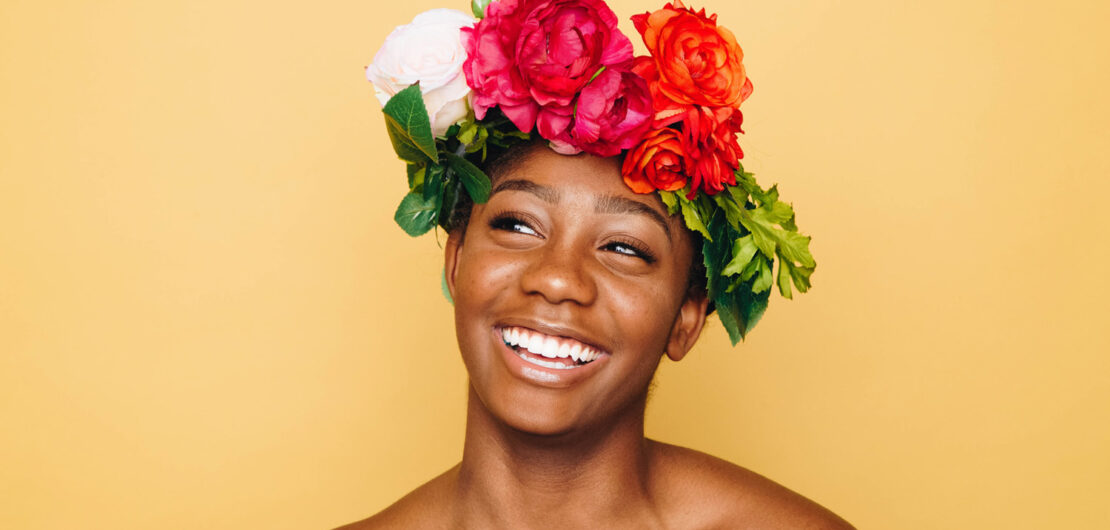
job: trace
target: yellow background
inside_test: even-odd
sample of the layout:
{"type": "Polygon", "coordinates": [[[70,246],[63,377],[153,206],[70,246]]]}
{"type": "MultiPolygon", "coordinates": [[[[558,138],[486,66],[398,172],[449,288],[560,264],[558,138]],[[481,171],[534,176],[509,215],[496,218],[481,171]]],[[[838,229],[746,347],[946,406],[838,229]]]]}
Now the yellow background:
{"type": "MultiPolygon", "coordinates": [[[[285,2],[242,0],[52,2],[3,0],[0,14],[0,528],[325,528],[369,515],[458,460],[461,451],[465,375],[455,347],[449,307],[439,291],[440,251],[433,236],[410,240],[391,221],[404,189],[403,167],[390,153],[380,113],[362,71],[390,29],[442,1],[285,2]]],[[[717,2],[710,6],[741,40],[756,93],[745,105],[747,167],[793,202],[819,262],[812,292],[789,303],[777,298],[749,341],[732,350],[719,324],[712,325],[688,360],[663,366],[649,411],[648,434],[724,457],[759,471],[823,503],[863,528],[1110,528],[1110,285],[1108,279],[1110,125],[1110,3],[934,0],[910,7],[883,0],[806,2],[717,2]]],[[[658,6],[653,2],[613,1],[621,18],[658,6]]]]}

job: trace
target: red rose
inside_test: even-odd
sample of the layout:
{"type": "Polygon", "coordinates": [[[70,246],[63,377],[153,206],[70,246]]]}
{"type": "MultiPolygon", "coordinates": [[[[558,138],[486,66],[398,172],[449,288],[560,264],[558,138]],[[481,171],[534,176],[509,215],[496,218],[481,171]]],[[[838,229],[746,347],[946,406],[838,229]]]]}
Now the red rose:
{"type": "Polygon", "coordinates": [[[644,137],[641,143],[627,154],[622,165],[623,180],[634,192],[643,194],[658,190],[673,191],[682,189],[686,184],[686,157],[685,144],[678,130],[671,128],[653,129],[644,137]]]}
{"type": "Polygon", "coordinates": [[[703,107],[692,107],[683,115],[682,124],[684,147],[689,159],[687,169],[692,182],[689,197],[693,198],[699,187],[711,196],[723,190],[725,184],[736,185],[735,172],[743,155],[737,139],[737,134],[742,132],[742,115],[739,110],[725,107],[710,109],[703,107]]]}
{"type": "Polygon", "coordinates": [[[668,120],[689,105],[717,107],[738,107],[750,94],[753,88],[743,65],[743,52],[730,31],[716,25],[716,15],[706,17],[704,9],[697,13],[687,8],[680,1],[676,1],[655,12],[633,16],[632,20],[643,39],[651,55],[648,60],[638,59],[635,71],[649,80],[660,120],[668,120]]]}

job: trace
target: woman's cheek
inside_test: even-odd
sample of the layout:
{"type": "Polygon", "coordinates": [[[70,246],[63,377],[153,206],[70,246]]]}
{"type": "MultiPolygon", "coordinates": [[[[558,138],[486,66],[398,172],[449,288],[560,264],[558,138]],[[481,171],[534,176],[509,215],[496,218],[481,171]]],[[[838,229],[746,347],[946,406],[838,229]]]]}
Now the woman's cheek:
{"type": "Polygon", "coordinates": [[[627,289],[621,292],[621,300],[614,300],[615,310],[620,311],[628,328],[625,332],[632,336],[645,347],[661,348],[669,335],[677,311],[678,303],[670,286],[654,277],[650,281],[636,282],[636,289],[627,289]]]}
{"type": "Polygon", "coordinates": [[[505,289],[511,286],[512,279],[517,272],[524,264],[524,260],[520,253],[509,252],[490,246],[482,246],[464,254],[459,271],[459,278],[465,278],[466,297],[477,301],[492,298],[505,293],[505,289]]]}

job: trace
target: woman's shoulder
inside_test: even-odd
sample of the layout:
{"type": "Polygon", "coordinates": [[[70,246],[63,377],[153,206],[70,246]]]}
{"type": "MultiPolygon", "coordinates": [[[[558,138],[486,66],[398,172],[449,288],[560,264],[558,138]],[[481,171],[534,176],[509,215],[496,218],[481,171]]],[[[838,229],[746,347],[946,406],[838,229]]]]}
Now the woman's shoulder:
{"type": "Polygon", "coordinates": [[[447,527],[450,519],[451,487],[452,479],[458,469],[457,465],[414,490],[374,516],[340,527],[334,530],[418,529],[447,527]]]}
{"type": "Polygon", "coordinates": [[[684,522],[675,521],[674,527],[723,528],[777,528],[852,529],[851,525],[824,507],[759,474],[719,458],[687,448],[653,441],[653,466],[656,472],[657,495],[668,508],[665,512],[674,514],[684,522]],[[688,520],[695,516],[697,521],[688,520]]]}

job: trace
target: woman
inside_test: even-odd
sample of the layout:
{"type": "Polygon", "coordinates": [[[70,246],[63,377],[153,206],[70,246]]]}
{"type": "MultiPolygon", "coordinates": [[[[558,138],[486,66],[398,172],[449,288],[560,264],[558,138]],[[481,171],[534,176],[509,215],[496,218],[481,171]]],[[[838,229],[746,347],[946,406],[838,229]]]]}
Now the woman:
{"type": "MultiPolygon", "coordinates": [[[[758,216],[756,206],[777,204],[775,198],[751,193],[737,207],[751,206],[747,214],[729,210],[742,171],[723,183],[682,177],[699,171],[693,156],[672,176],[660,174],[670,159],[643,162],[641,146],[658,146],[650,138],[698,129],[691,120],[732,115],[705,105],[686,110],[686,117],[656,127],[651,113],[627,130],[593,135],[573,128],[588,119],[585,96],[608,69],[616,86],[631,82],[607,107],[621,112],[619,123],[635,121],[632,111],[639,77],[626,77],[626,60],[579,72],[585,79],[571,96],[574,109],[561,111],[557,98],[535,98],[535,122],[528,122],[529,109],[508,108],[506,95],[483,92],[482,81],[466,76],[481,131],[468,134],[465,120],[421,140],[421,126],[405,128],[390,121],[396,150],[409,164],[413,191],[398,211],[398,222],[413,234],[415,224],[437,222],[450,232],[445,249],[445,282],[454,302],[457,338],[470,381],[463,461],[380,513],[347,528],[851,528],[834,514],[757,474],[711,456],[644,438],[644,414],[650,383],[663,354],[680,361],[698,339],[712,304],[731,312],[745,333],[758,317],[759,261],[750,256],[728,274],[710,259],[720,245],[743,250],[747,233],[734,215],[758,216]],[[459,160],[483,137],[505,140],[508,121],[532,140],[515,144],[483,163],[492,179],[482,188],[484,173],[459,160]],[[697,195],[718,183],[730,198],[714,200],[720,209],[700,210],[697,195]],[[543,123],[543,112],[569,112],[570,122],[562,129],[543,123]],[[692,227],[687,208],[706,218],[705,235],[692,227]],[[492,117],[481,107],[484,96],[496,102],[503,114],[492,117]],[[416,150],[434,140],[437,152],[423,160],[416,150]],[[676,198],[653,192],[665,187],[693,192],[676,198]],[[723,279],[737,279],[737,290],[713,287],[723,279]],[[643,193],[638,185],[680,179],[643,193]],[[755,272],[740,280],[748,263],[755,272]]],[[[608,21],[603,3],[568,0],[494,3],[482,13],[487,18],[462,34],[470,71],[480,69],[478,47],[489,26],[511,27],[515,16],[548,33],[542,36],[551,48],[558,32],[544,27],[590,28],[589,9],[608,21]],[[568,24],[570,15],[587,19],[568,24]]],[[[420,106],[415,98],[387,104],[386,113],[399,124],[397,102],[420,106]]],[[[427,104],[428,124],[436,125],[436,111],[427,104]]],[[[604,38],[588,38],[582,41],[605,47],[604,38]]],[[[743,78],[733,90],[751,86],[743,78]]],[[[506,42],[504,31],[492,42],[506,42]]]]}

